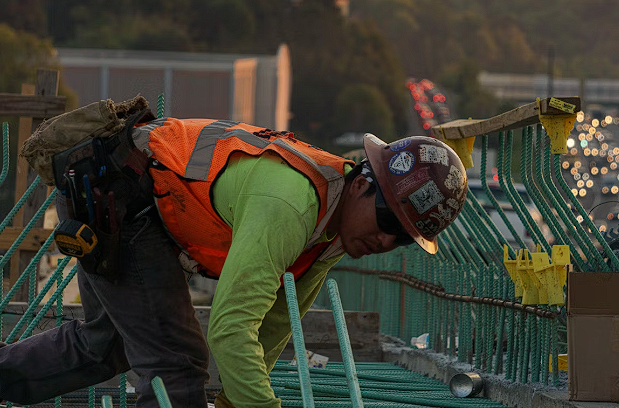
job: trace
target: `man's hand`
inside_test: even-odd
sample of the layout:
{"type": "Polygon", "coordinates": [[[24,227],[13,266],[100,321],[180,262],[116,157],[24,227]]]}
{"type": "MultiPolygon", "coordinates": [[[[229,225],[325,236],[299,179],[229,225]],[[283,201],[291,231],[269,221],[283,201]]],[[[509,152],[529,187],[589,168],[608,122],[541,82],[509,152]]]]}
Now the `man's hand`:
{"type": "Polygon", "coordinates": [[[222,394],[218,394],[214,402],[215,406],[215,408],[234,408],[234,407],[222,394]]]}

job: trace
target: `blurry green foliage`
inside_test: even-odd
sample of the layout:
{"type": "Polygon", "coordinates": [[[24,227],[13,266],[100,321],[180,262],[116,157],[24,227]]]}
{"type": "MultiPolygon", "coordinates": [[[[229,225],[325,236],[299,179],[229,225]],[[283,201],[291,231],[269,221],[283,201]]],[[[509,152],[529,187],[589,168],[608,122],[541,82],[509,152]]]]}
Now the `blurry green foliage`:
{"type": "Polygon", "coordinates": [[[363,84],[355,84],[344,88],[337,97],[335,115],[336,122],[340,128],[341,133],[350,132],[363,133],[368,132],[373,133],[383,140],[392,140],[396,138],[395,130],[392,118],[392,112],[384,96],[377,87],[363,84]]]}

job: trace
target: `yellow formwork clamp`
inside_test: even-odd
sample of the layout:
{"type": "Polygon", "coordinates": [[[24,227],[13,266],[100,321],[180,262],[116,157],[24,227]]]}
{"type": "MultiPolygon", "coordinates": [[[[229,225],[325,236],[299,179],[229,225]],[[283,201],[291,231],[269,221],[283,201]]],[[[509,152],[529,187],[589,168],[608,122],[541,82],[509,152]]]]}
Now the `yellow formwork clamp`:
{"type": "Polygon", "coordinates": [[[549,298],[548,293],[548,289],[547,280],[545,274],[549,264],[548,255],[544,252],[537,252],[531,254],[533,269],[530,271],[532,280],[534,280],[538,290],[538,304],[548,304],[549,298]]]}
{"type": "Polygon", "coordinates": [[[568,245],[554,245],[552,248],[550,263],[546,254],[537,254],[533,259],[535,273],[543,284],[547,293],[547,300],[540,299],[540,304],[559,305],[563,305],[565,301],[563,289],[567,276],[567,272],[570,267],[570,250],[568,245]]]}
{"type": "Polygon", "coordinates": [[[474,167],[474,166],[471,154],[472,154],[475,137],[469,137],[464,139],[444,139],[446,144],[452,148],[458,155],[462,162],[465,168],[470,168],[474,167]]]}
{"type": "Polygon", "coordinates": [[[533,273],[533,264],[529,257],[529,251],[526,249],[521,249],[518,253],[516,268],[516,271],[522,284],[523,290],[523,294],[521,303],[526,305],[535,304],[539,304],[539,299],[538,284],[533,273]]]}
{"type": "Polygon", "coordinates": [[[474,167],[473,161],[471,156],[473,149],[475,138],[474,136],[461,139],[446,139],[443,128],[439,126],[437,131],[440,131],[442,136],[442,140],[450,147],[455,151],[461,160],[465,168],[470,168],[474,167]]]}
{"type": "MultiPolygon", "coordinates": [[[[577,115],[574,111],[576,106],[552,97],[548,105],[567,113],[555,115],[543,115],[539,113],[539,118],[549,137],[551,142],[551,149],[553,154],[563,154],[567,153],[567,139],[573,127],[577,115]]],[[[539,96],[536,100],[538,107],[538,112],[541,112],[541,102],[539,96]]]]}
{"type": "MultiPolygon", "coordinates": [[[[557,358],[558,364],[558,370],[561,371],[568,371],[568,354],[558,354],[557,358]]],[[[550,355],[549,356],[549,371],[553,373],[552,362],[553,358],[552,354],[550,355]]]]}
{"type": "Polygon", "coordinates": [[[522,298],[523,294],[523,289],[521,280],[516,271],[517,259],[510,260],[508,255],[509,247],[504,243],[504,264],[507,271],[511,279],[514,284],[515,290],[515,298],[522,298]]]}

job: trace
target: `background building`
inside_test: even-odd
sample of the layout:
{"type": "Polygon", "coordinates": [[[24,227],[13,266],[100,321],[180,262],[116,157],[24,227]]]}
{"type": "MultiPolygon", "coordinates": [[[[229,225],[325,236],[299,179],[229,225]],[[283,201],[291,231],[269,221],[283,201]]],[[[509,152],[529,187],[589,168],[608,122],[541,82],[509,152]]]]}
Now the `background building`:
{"type": "Polygon", "coordinates": [[[253,55],[142,51],[58,48],[58,56],[63,68],[62,75],[65,81],[78,95],[78,107],[110,97],[114,102],[129,99],[140,93],[156,108],[158,94],[165,94],[164,116],[183,118],[197,117],[236,120],[277,130],[288,130],[292,76],[288,47],[282,43],[275,55],[253,55]]]}

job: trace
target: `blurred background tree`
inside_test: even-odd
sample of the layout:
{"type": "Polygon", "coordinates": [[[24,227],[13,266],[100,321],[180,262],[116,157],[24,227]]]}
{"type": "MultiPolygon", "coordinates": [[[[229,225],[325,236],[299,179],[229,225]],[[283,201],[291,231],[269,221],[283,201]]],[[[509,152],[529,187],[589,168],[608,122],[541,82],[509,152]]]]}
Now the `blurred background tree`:
{"type": "MultiPolygon", "coordinates": [[[[619,33],[619,6],[607,0],[546,0],[541,8],[537,0],[519,0],[511,3],[483,0],[350,0],[350,15],[346,18],[332,0],[145,0],[138,2],[127,0],[3,0],[0,20],[15,30],[28,33],[51,47],[106,48],[228,53],[275,53],[279,44],[287,43],[291,50],[293,81],[291,130],[314,143],[324,144],[341,134],[346,126],[355,126],[354,113],[344,119],[340,104],[353,89],[373,89],[366,102],[358,100],[354,109],[368,111],[388,107],[381,129],[393,129],[394,135],[402,135],[407,129],[408,93],[404,85],[407,78],[427,78],[437,83],[448,92],[457,117],[491,117],[506,107],[479,88],[476,78],[479,71],[537,74],[547,72],[549,49],[555,50],[555,76],[618,78],[619,74],[619,54],[612,52],[619,33]]],[[[11,83],[20,83],[23,77],[15,74],[14,64],[9,46],[2,44],[0,77],[12,78],[11,83]]]]}
{"type": "MultiPolygon", "coordinates": [[[[55,51],[49,39],[42,39],[33,34],[14,29],[4,23],[0,23],[0,93],[21,93],[21,84],[34,84],[36,79],[36,72],[38,68],[60,69],[60,65],[55,57],[55,51]]],[[[17,137],[10,137],[9,153],[11,158],[9,165],[9,175],[0,190],[0,219],[4,218],[12,206],[15,179],[14,175],[17,152],[17,137]]],[[[67,108],[72,109],[77,107],[75,94],[61,81],[59,85],[59,94],[67,97],[67,108]]],[[[0,117],[0,122],[7,122],[10,129],[17,130],[18,118],[12,117],[0,117]]],[[[33,20],[23,19],[25,25],[31,24],[33,20]]]]}

